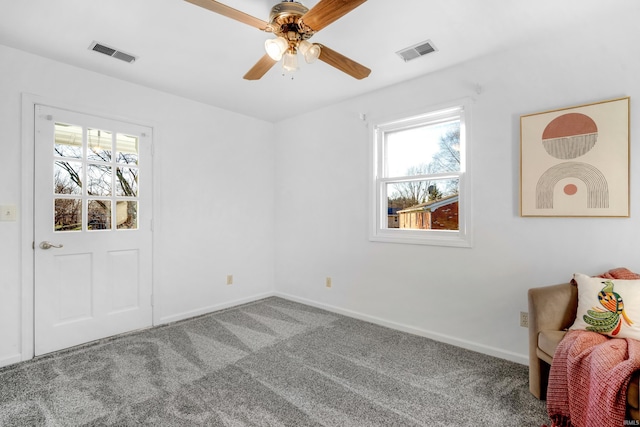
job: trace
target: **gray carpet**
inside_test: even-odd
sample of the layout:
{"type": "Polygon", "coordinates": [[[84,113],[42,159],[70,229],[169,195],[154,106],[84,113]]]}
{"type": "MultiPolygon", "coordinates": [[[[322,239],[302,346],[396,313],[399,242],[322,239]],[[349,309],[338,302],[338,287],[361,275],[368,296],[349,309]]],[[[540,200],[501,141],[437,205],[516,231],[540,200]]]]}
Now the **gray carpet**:
{"type": "Polygon", "coordinates": [[[278,298],[268,298],[251,304],[103,341],[0,369],[0,426],[7,426],[296,426],[539,426],[547,421],[545,405],[528,393],[527,367],[278,298]]]}

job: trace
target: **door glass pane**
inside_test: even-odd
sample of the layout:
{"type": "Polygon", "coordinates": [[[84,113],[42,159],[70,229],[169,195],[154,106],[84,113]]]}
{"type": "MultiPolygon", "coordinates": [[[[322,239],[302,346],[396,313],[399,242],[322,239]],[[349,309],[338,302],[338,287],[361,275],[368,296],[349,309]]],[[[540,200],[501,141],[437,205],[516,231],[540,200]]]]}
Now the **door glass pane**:
{"type": "Polygon", "coordinates": [[[118,201],[116,205],[116,211],[117,229],[138,229],[138,201],[118,201]]]}
{"type": "Polygon", "coordinates": [[[71,194],[78,195],[82,194],[82,163],[78,162],[70,162],[59,160],[54,162],[54,194],[71,194]]]}
{"type": "Polygon", "coordinates": [[[88,230],[104,230],[111,229],[111,200],[88,200],[88,230]]]}
{"type": "Polygon", "coordinates": [[[138,197],[138,168],[126,168],[118,167],[117,169],[116,196],[134,197],[138,197]]]}
{"type": "Polygon", "coordinates": [[[68,198],[64,199],[55,199],[54,206],[55,215],[54,216],[54,231],[81,231],[82,227],[82,199],[78,198],[68,198]]]}
{"type": "Polygon", "coordinates": [[[55,140],[54,147],[54,155],[62,157],[73,158],[82,159],[82,151],[83,131],[81,126],[72,125],[57,123],[55,123],[55,128],[54,135],[55,140]]]}
{"type": "Polygon", "coordinates": [[[124,230],[138,229],[138,200],[115,200],[115,198],[137,198],[139,194],[138,185],[139,137],[103,129],[85,128],[81,126],[62,123],[55,123],[55,155],[56,159],[54,167],[54,193],[59,194],[89,197],[86,202],[79,198],[59,198],[55,200],[55,231],[84,230],[124,230]],[[86,137],[86,147],[82,142],[86,137]],[[83,208],[88,210],[83,216],[83,208]],[[116,220],[115,226],[111,221],[116,220]]]}
{"type": "Polygon", "coordinates": [[[116,149],[117,155],[116,160],[118,163],[131,164],[138,165],[138,137],[121,134],[117,134],[116,143],[116,149]]]}
{"type": "Polygon", "coordinates": [[[88,160],[110,162],[112,150],[112,133],[107,131],[91,129],[88,129],[87,133],[88,139],[88,160]]]}
{"type": "Polygon", "coordinates": [[[112,168],[110,166],[95,164],[89,164],[87,168],[88,191],[88,195],[95,196],[108,196],[112,194],[112,183],[111,172],[112,168]]]}

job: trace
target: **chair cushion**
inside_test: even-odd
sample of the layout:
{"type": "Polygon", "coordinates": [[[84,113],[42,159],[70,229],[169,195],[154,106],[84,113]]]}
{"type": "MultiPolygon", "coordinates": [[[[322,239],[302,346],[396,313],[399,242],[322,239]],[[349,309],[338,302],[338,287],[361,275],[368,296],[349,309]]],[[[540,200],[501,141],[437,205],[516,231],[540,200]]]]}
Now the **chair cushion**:
{"type": "Polygon", "coordinates": [[[538,339],[538,349],[540,350],[551,359],[553,358],[556,348],[566,333],[566,331],[548,330],[544,330],[539,332],[538,339]]]}

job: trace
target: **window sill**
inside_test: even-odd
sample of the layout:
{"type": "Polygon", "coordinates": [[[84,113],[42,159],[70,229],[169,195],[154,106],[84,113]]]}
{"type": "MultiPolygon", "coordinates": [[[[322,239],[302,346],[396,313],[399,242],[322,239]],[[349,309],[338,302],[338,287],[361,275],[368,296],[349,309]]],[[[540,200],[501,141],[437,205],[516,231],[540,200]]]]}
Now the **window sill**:
{"type": "Polygon", "coordinates": [[[452,247],[472,247],[470,236],[457,232],[428,231],[400,230],[378,230],[378,233],[372,233],[369,238],[370,241],[375,242],[405,244],[452,247]]]}

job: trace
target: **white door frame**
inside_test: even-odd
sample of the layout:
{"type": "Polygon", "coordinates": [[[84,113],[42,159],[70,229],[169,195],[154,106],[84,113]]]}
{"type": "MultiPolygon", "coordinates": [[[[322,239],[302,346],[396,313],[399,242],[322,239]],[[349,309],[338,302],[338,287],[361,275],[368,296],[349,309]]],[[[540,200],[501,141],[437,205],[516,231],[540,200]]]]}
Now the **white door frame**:
{"type": "MultiPolygon", "coordinates": [[[[151,128],[155,139],[155,130],[157,126],[146,121],[120,117],[109,112],[104,112],[92,107],[81,106],[32,94],[22,93],[21,131],[21,182],[20,219],[22,223],[21,230],[21,341],[20,353],[22,361],[32,359],[35,354],[34,336],[35,318],[34,305],[35,301],[34,280],[35,259],[33,246],[34,238],[34,180],[35,140],[35,105],[39,104],[120,121],[133,123],[151,128]]],[[[155,172],[155,166],[152,178],[152,208],[155,213],[155,172]]],[[[154,251],[152,242],[152,291],[155,296],[154,271],[154,251]]],[[[152,317],[153,325],[157,324],[158,311],[154,304],[152,317]]],[[[152,155],[152,168],[154,165],[154,160],[152,155]]]]}

